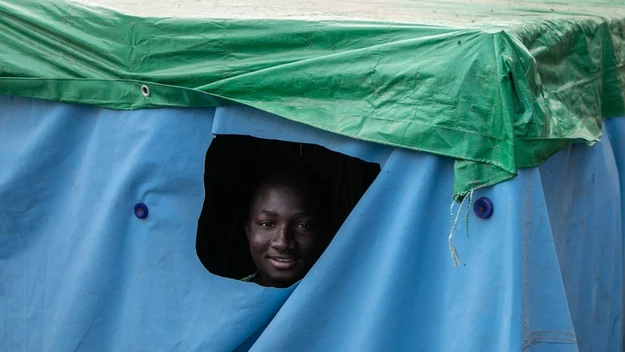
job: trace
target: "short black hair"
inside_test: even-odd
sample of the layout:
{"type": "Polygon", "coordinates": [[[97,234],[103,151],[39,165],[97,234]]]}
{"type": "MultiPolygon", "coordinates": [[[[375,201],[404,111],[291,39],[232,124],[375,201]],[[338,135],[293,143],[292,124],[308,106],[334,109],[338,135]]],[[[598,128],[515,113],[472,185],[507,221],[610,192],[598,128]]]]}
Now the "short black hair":
{"type": "Polygon", "coordinates": [[[296,187],[298,189],[303,191],[308,195],[313,197],[320,209],[321,215],[330,216],[331,211],[328,202],[327,190],[318,179],[311,174],[300,168],[289,168],[277,170],[271,173],[260,183],[253,194],[249,204],[248,213],[249,215],[262,192],[271,187],[278,186],[296,187]]]}

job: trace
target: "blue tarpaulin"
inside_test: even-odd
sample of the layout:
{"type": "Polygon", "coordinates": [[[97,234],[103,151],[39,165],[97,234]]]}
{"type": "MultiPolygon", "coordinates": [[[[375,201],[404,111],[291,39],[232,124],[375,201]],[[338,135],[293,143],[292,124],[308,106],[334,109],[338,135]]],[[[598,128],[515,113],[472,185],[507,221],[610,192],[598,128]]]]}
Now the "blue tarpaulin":
{"type": "Polygon", "coordinates": [[[332,134],[246,107],[114,111],[97,107],[0,96],[0,348],[4,351],[333,351],[622,351],[623,189],[625,178],[625,120],[619,117],[605,122],[601,142],[591,147],[581,144],[570,145],[538,168],[520,170],[518,177],[492,187],[475,191],[471,198],[488,197],[496,207],[492,217],[483,221],[474,215],[468,198],[453,214],[460,214],[453,240],[462,265],[453,267],[447,242],[452,223],[453,159],[370,143],[332,134]],[[198,219],[204,199],[204,157],[214,135],[247,135],[263,138],[315,144],[380,165],[381,172],[350,215],[321,259],[300,283],[288,289],[269,288],[213,275],[202,266],[195,249],[198,219]],[[141,201],[149,207],[149,218],[137,220],[132,207],[141,201]]]}

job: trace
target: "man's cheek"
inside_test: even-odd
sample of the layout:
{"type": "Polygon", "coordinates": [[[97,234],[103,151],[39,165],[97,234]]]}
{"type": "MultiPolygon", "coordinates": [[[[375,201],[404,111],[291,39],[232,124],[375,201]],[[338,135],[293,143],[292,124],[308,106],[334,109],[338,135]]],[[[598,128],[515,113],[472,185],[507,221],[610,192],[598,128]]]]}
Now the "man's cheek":
{"type": "Polygon", "coordinates": [[[257,251],[265,249],[268,245],[269,242],[261,237],[260,236],[256,236],[252,238],[251,243],[251,247],[257,251]]]}

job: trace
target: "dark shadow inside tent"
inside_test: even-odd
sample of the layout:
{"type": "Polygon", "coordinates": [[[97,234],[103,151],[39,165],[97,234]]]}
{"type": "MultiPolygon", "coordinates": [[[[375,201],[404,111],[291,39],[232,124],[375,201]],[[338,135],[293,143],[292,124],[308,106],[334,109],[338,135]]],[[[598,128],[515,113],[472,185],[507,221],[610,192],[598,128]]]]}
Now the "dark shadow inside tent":
{"type": "Polygon", "coordinates": [[[268,140],[246,136],[220,135],[213,140],[206,155],[204,180],[205,190],[205,200],[198,224],[196,248],[199,258],[208,271],[216,275],[237,279],[242,278],[254,272],[255,268],[249,254],[248,244],[243,225],[247,219],[249,203],[256,188],[268,174],[280,169],[297,166],[313,174],[330,194],[332,207],[331,212],[337,230],[381,170],[379,165],[341,154],[317,145],[268,140]]]}

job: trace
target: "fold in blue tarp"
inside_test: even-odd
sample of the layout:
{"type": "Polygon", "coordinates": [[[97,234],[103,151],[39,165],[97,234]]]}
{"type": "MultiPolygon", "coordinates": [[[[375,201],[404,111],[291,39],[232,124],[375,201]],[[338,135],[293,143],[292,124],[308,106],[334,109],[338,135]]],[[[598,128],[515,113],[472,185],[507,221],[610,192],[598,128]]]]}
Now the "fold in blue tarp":
{"type": "Polygon", "coordinates": [[[474,192],[472,200],[488,196],[495,205],[494,215],[485,221],[477,218],[464,202],[460,215],[454,239],[462,264],[454,268],[448,247],[453,185],[453,161],[442,157],[351,140],[245,107],[116,111],[84,106],[0,96],[0,351],[221,351],[238,350],[273,351],[379,350],[444,351],[614,351],[622,349],[623,198],[621,193],[625,163],[625,120],[615,119],[606,122],[602,142],[592,147],[573,144],[539,168],[522,170],[518,177],[491,188],[474,192]],[[204,157],[214,134],[238,134],[316,144],[381,165],[382,170],[315,267],[297,286],[286,289],[266,288],[213,275],[205,270],[195,252],[197,223],[203,202],[204,157]],[[140,221],[133,215],[133,206],[140,201],[149,207],[149,218],[140,221]]]}

